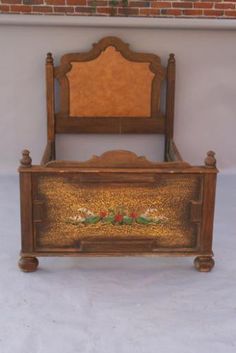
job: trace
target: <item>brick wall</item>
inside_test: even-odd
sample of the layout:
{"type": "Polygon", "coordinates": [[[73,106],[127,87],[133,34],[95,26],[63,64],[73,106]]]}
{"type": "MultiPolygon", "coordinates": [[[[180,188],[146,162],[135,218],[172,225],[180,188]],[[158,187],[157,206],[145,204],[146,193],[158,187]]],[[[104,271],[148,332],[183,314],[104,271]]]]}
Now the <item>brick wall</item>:
{"type": "Polygon", "coordinates": [[[95,0],[0,0],[0,13],[23,14],[79,15],[114,16],[132,16],[155,17],[202,18],[236,18],[236,0],[216,0],[212,1],[208,0],[150,0],[95,0]]]}

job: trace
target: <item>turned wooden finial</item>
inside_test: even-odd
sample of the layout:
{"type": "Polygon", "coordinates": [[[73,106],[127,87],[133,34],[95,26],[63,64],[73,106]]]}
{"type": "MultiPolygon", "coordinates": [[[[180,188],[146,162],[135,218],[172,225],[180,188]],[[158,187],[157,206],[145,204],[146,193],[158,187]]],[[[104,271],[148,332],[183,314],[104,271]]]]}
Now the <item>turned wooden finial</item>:
{"type": "Polygon", "coordinates": [[[173,53],[169,54],[169,58],[168,62],[171,63],[175,63],[175,55],[176,54],[173,53]]]}
{"type": "Polygon", "coordinates": [[[207,157],[205,159],[205,166],[209,168],[213,168],[216,167],[216,163],[215,152],[213,151],[208,151],[207,153],[207,157]]]}
{"type": "Polygon", "coordinates": [[[27,150],[23,150],[22,153],[22,160],[21,158],[20,163],[21,165],[19,166],[26,168],[30,168],[32,164],[31,165],[32,161],[32,160],[30,156],[30,152],[27,150]]]}
{"type": "Polygon", "coordinates": [[[53,64],[53,58],[52,53],[48,52],[50,53],[47,53],[46,62],[46,64],[53,64]]]}

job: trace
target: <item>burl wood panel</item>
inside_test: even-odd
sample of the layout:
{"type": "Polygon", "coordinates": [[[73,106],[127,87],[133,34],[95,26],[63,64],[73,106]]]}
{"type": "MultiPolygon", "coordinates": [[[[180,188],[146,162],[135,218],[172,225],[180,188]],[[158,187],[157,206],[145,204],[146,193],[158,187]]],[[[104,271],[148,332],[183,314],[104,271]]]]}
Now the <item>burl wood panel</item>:
{"type": "Polygon", "coordinates": [[[192,201],[201,202],[202,176],[188,174],[190,175],[159,175],[156,182],[150,184],[137,182],[133,183],[79,183],[77,176],[35,176],[35,186],[37,183],[37,191],[34,196],[35,212],[35,223],[36,245],[37,249],[70,248],[76,248],[78,241],[86,239],[92,240],[131,239],[133,237],[143,239],[156,239],[160,248],[196,248],[200,224],[191,219],[192,201]],[[36,209],[40,207],[40,212],[36,209]]]}
{"type": "Polygon", "coordinates": [[[125,59],[114,47],[110,46],[95,59],[87,62],[71,62],[72,68],[67,74],[69,82],[69,88],[70,116],[91,117],[151,117],[151,95],[152,81],[155,74],[151,72],[149,67],[150,63],[146,63],[132,62],[125,59]]]}

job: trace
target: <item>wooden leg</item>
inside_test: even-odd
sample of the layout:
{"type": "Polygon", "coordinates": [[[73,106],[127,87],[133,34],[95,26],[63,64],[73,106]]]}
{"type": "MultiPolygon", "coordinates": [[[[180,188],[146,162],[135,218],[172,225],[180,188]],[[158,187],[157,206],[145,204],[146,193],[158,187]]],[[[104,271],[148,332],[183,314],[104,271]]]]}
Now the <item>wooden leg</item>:
{"type": "Polygon", "coordinates": [[[36,271],[39,263],[38,259],[35,257],[23,257],[25,256],[21,257],[18,263],[20,269],[25,272],[32,272],[36,271]]]}
{"type": "Polygon", "coordinates": [[[200,272],[210,272],[214,266],[215,264],[214,259],[210,256],[199,256],[195,258],[194,263],[195,268],[200,272]]]}

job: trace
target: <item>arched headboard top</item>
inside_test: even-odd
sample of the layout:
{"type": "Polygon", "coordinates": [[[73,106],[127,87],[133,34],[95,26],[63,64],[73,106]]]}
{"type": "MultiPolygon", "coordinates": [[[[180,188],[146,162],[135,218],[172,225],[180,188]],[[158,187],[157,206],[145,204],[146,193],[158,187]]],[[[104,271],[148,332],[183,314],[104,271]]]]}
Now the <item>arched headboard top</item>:
{"type": "Polygon", "coordinates": [[[47,53],[46,64],[48,135],[50,140],[54,139],[56,133],[113,133],[117,134],[132,133],[151,133],[164,134],[169,137],[173,137],[175,82],[175,54],[169,54],[168,64],[166,68],[162,66],[159,55],[132,51],[127,43],[116,37],[106,37],[93,45],[90,51],[64,54],[61,58],[59,66],[55,67],[51,53],[47,53]],[[55,112],[55,92],[54,79],[59,80],[59,103],[55,112]],[[166,102],[165,107],[161,110],[161,100],[163,106],[164,98],[166,102]],[[167,85],[162,84],[165,79],[167,85]]]}
{"type": "Polygon", "coordinates": [[[100,40],[96,43],[93,44],[91,49],[87,52],[73,53],[69,53],[65,54],[61,57],[60,64],[63,66],[69,64],[74,61],[77,62],[84,62],[89,61],[95,59],[107,48],[111,46],[121,53],[123,57],[132,62],[148,62],[151,64],[150,69],[155,73],[159,72],[159,75],[162,76],[165,74],[165,68],[161,65],[161,61],[159,56],[155,54],[148,53],[136,52],[130,50],[128,43],[123,42],[120,38],[112,36],[108,36],[110,37],[105,37],[100,40]]]}
{"type": "Polygon", "coordinates": [[[161,83],[165,76],[165,69],[161,64],[160,59],[157,55],[134,52],[129,49],[129,45],[125,43],[116,37],[107,37],[94,44],[90,52],[82,53],[70,53],[62,56],[60,65],[56,71],[61,87],[61,114],[64,116],[76,117],[123,118],[127,117],[131,118],[146,118],[157,117],[160,111],[160,95],[161,83]]]}

